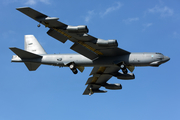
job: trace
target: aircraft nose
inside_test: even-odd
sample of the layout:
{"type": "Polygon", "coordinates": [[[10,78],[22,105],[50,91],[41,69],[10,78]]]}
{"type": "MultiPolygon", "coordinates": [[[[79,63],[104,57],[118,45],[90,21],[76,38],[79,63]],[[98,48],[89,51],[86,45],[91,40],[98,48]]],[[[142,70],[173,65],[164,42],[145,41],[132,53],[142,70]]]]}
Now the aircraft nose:
{"type": "Polygon", "coordinates": [[[170,60],[171,59],[167,56],[164,56],[164,62],[166,62],[170,60]]]}

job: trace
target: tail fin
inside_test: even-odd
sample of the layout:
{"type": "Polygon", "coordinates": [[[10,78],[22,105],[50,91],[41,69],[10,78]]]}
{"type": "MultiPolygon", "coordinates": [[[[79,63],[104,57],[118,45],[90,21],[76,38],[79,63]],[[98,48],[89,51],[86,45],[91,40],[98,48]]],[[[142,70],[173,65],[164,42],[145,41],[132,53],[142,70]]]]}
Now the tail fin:
{"type": "MultiPolygon", "coordinates": [[[[13,51],[17,56],[14,56],[11,61],[13,62],[17,62],[22,61],[18,58],[25,59],[29,59],[42,58],[42,56],[36,54],[23,50],[22,50],[18,48],[12,47],[13,48],[8,48],[13,51]]],[[[34,71],[42,64],[38,63],[24,62],[29,71],[34,71]]]]}
{"type": "Polygon", "coordinates": [[[40,54],[47,54],[43,48],[34,36],[35,35],[25,35],[24,40],[24,45],[25,43],[24,48],[25,50],[31,52],[31,53],[40,54]]]}
{"type": "MultiPolygon", "coordinates": [[[[23,62],[21,59],[28,59],[42,58],[41,54],[46,54],[45,50],[44,50],[40,44],[34,36],[35,35],[25,35],[24,45],[25,43],[24,49],[26,50],[24,50],[17,48],[14,47],[10,48],[18,57],[14,56],[16,57],[13,57],[11,61],[14,62],[21,62],[19,61],[23,62]],[[20,59],[18,58],[22,58],[20,59]]],[[[28,62],[24,62],[26,66],[27,67],[29,71],[34,71],[42,64],[40,63],[28,62]]]]}

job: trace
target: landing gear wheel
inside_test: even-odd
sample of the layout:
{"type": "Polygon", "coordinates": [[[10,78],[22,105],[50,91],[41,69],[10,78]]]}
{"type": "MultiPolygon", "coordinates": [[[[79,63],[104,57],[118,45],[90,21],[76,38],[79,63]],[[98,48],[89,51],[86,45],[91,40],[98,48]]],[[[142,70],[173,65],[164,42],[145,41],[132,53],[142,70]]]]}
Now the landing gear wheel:
{"type": "Polygon", "coordinates": [[[122,70],[124,74],[127,74],[128,72],[126,68],[122,70]]]}
{"type": "Polygon", "coordinates": [[[123,73],[125,74],[129,73],[128,72],[125,65],[123,64],[121,64],[120,67],[121,68],[123,73]]]}
{"type": "Polygon", "coordinates": [[[77,74],[78,72],[76,68],[75,69],[75,64],[73,63],[72,62],[69,66],[70,70],[71,69],[74,74],[77,74]]]}
{"type": "Polygon", "coordinates": [[[74,63],[73,63],[69,65],[69,67],[71,70],[75,69],[75,67],[74,63]]]}
{"type": "Polygon", "coordinates": [[[125,67],[125,65],[123,63],[120,67],[122,68],[120,69],[124,69],[125,67]]]}
{"type": "Polygon", "coordinates": [[[40,27],[42,25],[38,24],[37,27],[40,27]]]}
{"type": "Polygon", "coordinates": [[[89,95],[90,97],[93,93],[93,91],[91,87],[89,89],[89,95]]]}

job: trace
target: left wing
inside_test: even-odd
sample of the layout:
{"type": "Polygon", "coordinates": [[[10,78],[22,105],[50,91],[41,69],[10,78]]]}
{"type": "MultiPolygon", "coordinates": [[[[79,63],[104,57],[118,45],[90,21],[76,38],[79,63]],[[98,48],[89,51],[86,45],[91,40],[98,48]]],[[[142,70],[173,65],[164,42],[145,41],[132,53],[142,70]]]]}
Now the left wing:
{"type": "Polygon", "coordinates": [[[59,18],[55,17],[50,17],[35,10],[31,8],[27,7],[22,7],[24,8],[18,8],[16,9],[23,13],[40,23],[50,28],[47,34],[64,43],[69,39],[71,41],[75,43],[71,46],[71,49],[75,51],[92,60],[93,60],[99,57],[100,56],[117,56],[131,53],[129,52],[124,50],[117,47],[118,45],[117,41],[115,40],[105,40],[97,38],[94,37],[88,34],[87,34],[89,30],[88,30],[87,26],[82,25],[78,26],[73,26],[67,25],[63,23],[58,21],[59,18]]]}
{"type": "Polygon", "coordinates": [[[120,69],[120,67],[116,66],[103,66],[99,67],[94,67],[90,75],[94,75],[88,79],[86,83],[86,85],[88,85],[83,94],[84,95],[92,95],[94,93],[104,93],[108,91],[100,90],[98,89],[102,86],[108,89],[114,89],[112,88],[118,89],[118,88],[120,89],[123,87],[119,84],[110,84],[106,82],[114,75],[112,74],[116,74],[120,69]],[[116,85],[116,88],[115,87],[116,85]]]}

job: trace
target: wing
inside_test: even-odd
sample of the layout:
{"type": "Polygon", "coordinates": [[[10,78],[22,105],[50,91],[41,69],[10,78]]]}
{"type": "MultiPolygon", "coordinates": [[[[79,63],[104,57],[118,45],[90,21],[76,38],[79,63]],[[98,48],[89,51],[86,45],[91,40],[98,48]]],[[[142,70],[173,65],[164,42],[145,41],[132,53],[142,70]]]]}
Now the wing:
{"type": "Polygon", "coordinates": [[[103,66],[99,67],[94,67],[90,75],[94,75],[88,79],[86,83],[86,85],[88,85],[85,90],[83,94],[84,95],[90,95],[94,93],[103,93],[108,91],[100,90],[98,89],[102,86],[105,87],[110,84],[107,83],[107,82],[113,75],[113,74],[117,73],[120,69],[120,67],[116,66],[111,66],[105,67],[107,66],[103,66]]]}
{"type": "Polygon", "coordinates": [[[99,57],[100,56],[117,56],[131,53],[129,52],[124,50],[117,47],[118,45],[117,41],[115,40],[105,40],[97,38],[94,37],[88,34],[87,34],[89,30],[88,30],[87,26],[79,25],[81,26],[73,26],[67,25],[63,23],[58,21],[59,18],[55,17],[50,17],[35,10],[31,8],[27,7],[22,7],[24,8],[18,8],[16,9],[23,13],[40,23],[50,28],[47,34],[53,37],[61,42],[65,43],[68,39],[74,43],[71,47],[71,49],[75,51],[92,60],[93,60],[99,57]]]}

